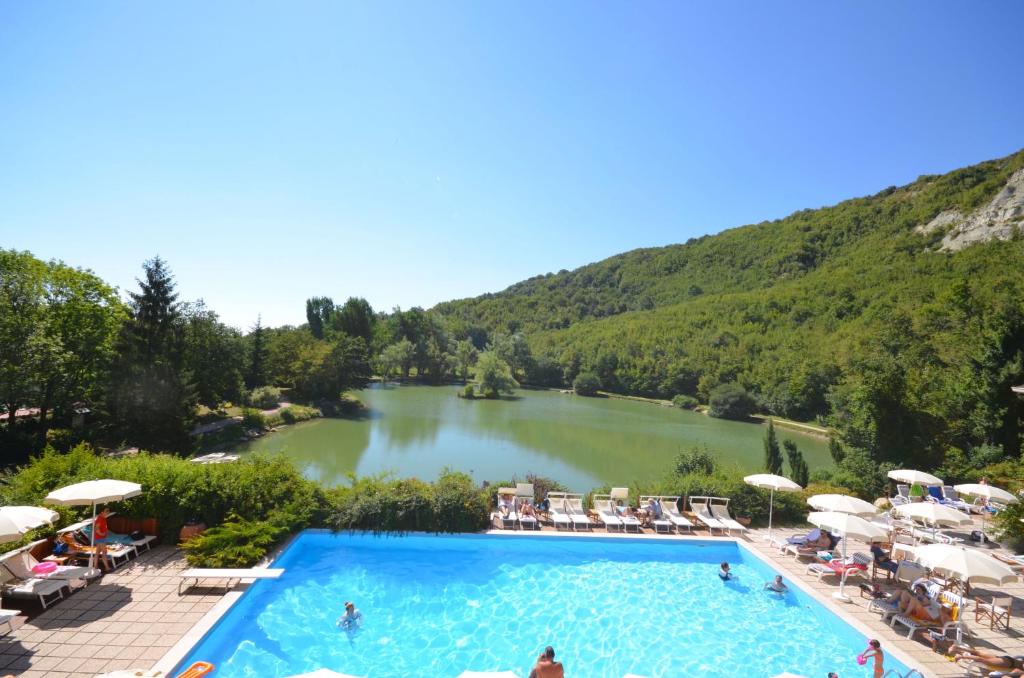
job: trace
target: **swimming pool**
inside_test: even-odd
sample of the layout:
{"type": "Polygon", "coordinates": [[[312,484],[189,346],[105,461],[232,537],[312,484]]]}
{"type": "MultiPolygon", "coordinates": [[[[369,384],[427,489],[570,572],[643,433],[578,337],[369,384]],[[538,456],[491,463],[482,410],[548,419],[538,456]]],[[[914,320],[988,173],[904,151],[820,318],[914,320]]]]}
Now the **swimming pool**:
{"type": "MultiPolygon", "coordinates": [[[[865,648],[865,637],[794,586],[784,598],[764,592],[761,586],[774,575],[762,561],[734,542],[720,541],[536,537],[484,535],[379,537],[308,531],[298,536],[273,565],[287,569],[282,578],[255,583],[178,666],[202,660],[214,663],[217,678],[280,678],[324,667],[357,676],[454,678],[464,671],[511,670],[525,678],[539,652],[550,643],[571,677],[620,678],[629,672],[653,678],[689,676],[771,676],[786,671],[819,677],[836,670],[841,676],[868,676],[871,671],[856,664],[855,656],[865,648]],[[364,627],[352,635],[335,627],[346,600],[353,600],[364,615],[364,627]],[[729,561],[738,580],[724,584],[717,576],[720,561],[729,561]]],[[[886,656],[886,669],[907,670],[893,656],[886,656]]]]}

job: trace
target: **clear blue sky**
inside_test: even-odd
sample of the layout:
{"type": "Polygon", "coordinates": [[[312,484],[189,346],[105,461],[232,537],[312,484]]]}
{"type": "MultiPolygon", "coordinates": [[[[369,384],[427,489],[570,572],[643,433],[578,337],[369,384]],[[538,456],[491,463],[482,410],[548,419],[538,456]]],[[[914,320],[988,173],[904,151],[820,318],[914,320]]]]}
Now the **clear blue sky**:
{"type": "Polygon", "coordinates": [[[158,253],[170,262],[184,299],[204,298],[229,323],[247,328],[261,312],[266,324],[303,323],[305,297],[365,295],[375,308],[421,305],[497,290],[531,275],[571,268],[637,247],[661,245],[838,201],[1015,151],[1024,145],[1024,2],[515,2],[174,2],[160,3],[2,3],[0,14],[0,244],[86,267],[122,288],[133,286],[142,261],[158,253]]]}

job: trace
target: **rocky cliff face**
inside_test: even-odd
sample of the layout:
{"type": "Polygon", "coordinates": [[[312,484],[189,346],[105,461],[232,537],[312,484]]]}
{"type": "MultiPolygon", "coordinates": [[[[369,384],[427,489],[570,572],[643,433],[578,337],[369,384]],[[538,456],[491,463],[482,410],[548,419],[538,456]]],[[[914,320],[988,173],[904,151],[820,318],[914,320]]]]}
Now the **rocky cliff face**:
{"type": "Polygon", "coordinates": [[[928,233],[941,229],[949,229],[942,241],[941,249],[948,251],[958,251],[972,244],[992,239],[1008,240],[1018,232],[1024,233],[1024,168],[1014,173],[1000,192],[985,206],[968,215],[963,214],[957,210],[948,210],[940,213],[927,224],[917,227],[921,232],[928,233]]]}

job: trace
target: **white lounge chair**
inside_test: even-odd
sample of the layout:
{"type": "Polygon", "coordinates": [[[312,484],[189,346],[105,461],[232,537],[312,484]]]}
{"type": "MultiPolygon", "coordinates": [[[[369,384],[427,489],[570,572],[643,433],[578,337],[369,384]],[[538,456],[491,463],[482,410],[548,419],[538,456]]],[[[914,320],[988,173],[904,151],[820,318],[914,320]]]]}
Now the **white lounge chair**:
{"type": "Polygon", "coordinates": [[[85,579],[95,572],[89,568],[74,566],[67,566],[57,565],[53,571],[45,574],[37,574],[33,569],[41,563],[27,550],[21,550],[4,556],[0,561],[15,577],[25,580],[36,578],[54,580],[81,580],[81,585],[86,584],[85,579]]]}
{"type": "Polygon", "coordinates": [[[593,524],[583,507],[583,495],[577,494],[568,494],[566,497],[566,502],[569,517],[575,530],[581,526],[588,531],[592,529],[593,524]]]}
{"type": "Polygon", "coordinates": [[[496,495],[496,509],[492,514],[492,520],[499,519],[502,529],[514,529],[517,521],[516,509],[515,490],[511,488],[503,488],[498,489],[496,495]],[[511,503],[508,514],[503,513],[501,509],[502,496],[511,496],[511,503]]]}
{"type": "Polygon", "coordinates": [[[727,531],[727,527],[719,520],[712,515],[710,511],[708,497],[690,497],[690,503],[691,509],[698,521],[708,528],[712,535],[715,529],[720,530],[723,534],[727,531]]]}
{"type": "Polygon", "coordinates": [[[941,628],[944,636],[948,625],[960,623],[966,630],[966,626],[962,621],[967,603],[965,597],[946,591],[942,591],[938,594],[937,602],[947,607],[954,608],[956,612],[953,621],[942,624],[924,621],[902,614],[893,615],[889,625],[895,630],[897,623],[908,627],[907,639],[911,639],[914,633],[920,630],[931,630],[941,628]]]}
{"type": "Polygon", "coordinates": [[[629,493],[628,488],[622,487],[616,487],[611,489],[609,496],[616,508],[616,512],[619,516],[623,524],[625,531],[640,532],[641,523],[635,516],[627,514],[624,508],[621,512],[618,507],[624,504],[627,508],[629,505],[629,493]]]}
{"type": "Polygon", "coordinates": [[[664,515],[678,531],[682,528],[685,528],[691,532],[694,525],[691,521],[681,514],[678,507],[679,496],[661,496],[660,502],[664,515]]]}
{"type": "Polygon", "coordinates": [[[962,511],[969,513],[974,513],[981,514],[984,510],[984,506],[976,502],[967,502],[961,498],[958,492],[951,486],[943,486],[942,493],[948,505],[962,511]]]}
{"type": "Polygon", "coordinates": [[[8,609],[0,609],[0,624],[3,624],[7,626],[7,630],[4,634],[13,632],[13,619],[22,613],[18,610],[8,609]]]}
{"type": "Polygon", "coordinates": [[[612,532],[615,527],[620,531],[624,531],[624,525],[622,521],[616,514],[609,495],[595,495],[593,501],[594,509],[597,513],[600,520],[608,532],[612,532]]]}
{"type": "Polygon", "coordinates": [[[533,509],[534,493],[534,487],[532,483],[517,483],[515,493],[515,510],[521,529],[528,529],[535,530],[539,529],[539,522],[535,516],[536,512],[534,509],[534,515],[524,515],[522,509],[524,505],[528,505],[533,509]]]}
{"type": "Polygon", "coordinates": [[[286,571],[281,568],[235,568],[231,569],[211,568],[193,568],[179,572],[179,596],[183,591],[182,586],[191,580],[192,583],[185,586],[184,590],[197,586],[200,579],[215,579],[224,581],[226,591],[232,583],[247,579],[277,579],[286,571]]]}
{"type": "Polygon", "coordinates": [[[671,533],[675,524],[670,520],[663,504],[662,497],[658,496],[648,496],[646,495],[639,498],[639,504],[641,508],[647,511],[649,524],[654,528],[656,533],[671,533]],[[650,503],[652,499],[656,502],[661,511],[661,517],[657,518],[651,514],[650,503]]]}
{"type": "Polygon", "coordinates": [[[71,591],[69,581],[57,579],[52,580],[37,578],[22,579],[16,576],[5,566],[0,566],[0,586],[5,597],[28,599],[37,599],[43,609],[63,599],[66,593],[71,591]]]}
{"type": "Polygon", "coordinates": [[[724,525],[726,526],[727,532],[731,534],[731,530],[738,530],[744,533],[748,528],[737,521],[731,516],[728,510],[728,504],[730,500],[727,498],[716,497],[718,498],[711,498],[709,505],[712,515],[724,525]]]}
{"type": "Polygon", "coordinates": [[[556,530],[568,530],[572,528],[573,523],[570,517],[570,510],[566,500],[566,494],[563,492],[550,492],[547,496],[549,504],[548,514],[556,530]]]}

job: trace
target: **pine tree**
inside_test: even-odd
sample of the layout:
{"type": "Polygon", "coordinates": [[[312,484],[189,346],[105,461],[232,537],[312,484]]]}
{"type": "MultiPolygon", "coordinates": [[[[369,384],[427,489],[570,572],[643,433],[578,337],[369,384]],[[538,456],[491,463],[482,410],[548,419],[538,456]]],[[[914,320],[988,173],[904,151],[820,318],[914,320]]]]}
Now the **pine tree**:
{"type": "Polygon", "coordinates": [[[130,294],[130,317],[123,326],[107,399],[107,407],[116,433],[124,441],[152,451],[188,451],[193,444],[189,432],[195,417],[196,397],[188,372],[184,369],[183,328],[173,278],[164,261],[158,257],[144,263],[145,279],[139,280],[140,292],[130,294]]]}
{"type": "Polygon", "coordinates": [[[765,468],[768,473],[776,475],[781,475],[783,468],[783,460],[778,441],[775,431],[773,421],[769,419],[768,429],[764,441],[765,468]]]}
{"type": "Polygon", "coordinates": [[[783,444],[786,452],[786,456],[788,461],[792,480],[803,487],[807,487],[809,480],[809,468],[801,453],[794,442],[790,440],[785,440],[783,444]]]}
{"type": "Polygon", "coordinates": [[[829,451],[832,459],[837,466],[842,462],[845,456],[845,451],[835,436],[831,436],[829,439],[829,451]]]}
{"type": "Polygon", "coordinates": [[[251,351],[249,366],[245,378],[247,388],[252,389],[266,384],[266,362],[268,349],[266,343],[265,331],[261,324],[261,319],[259,315],[257,321],[253,327],[250,335],[251,351]]]}

